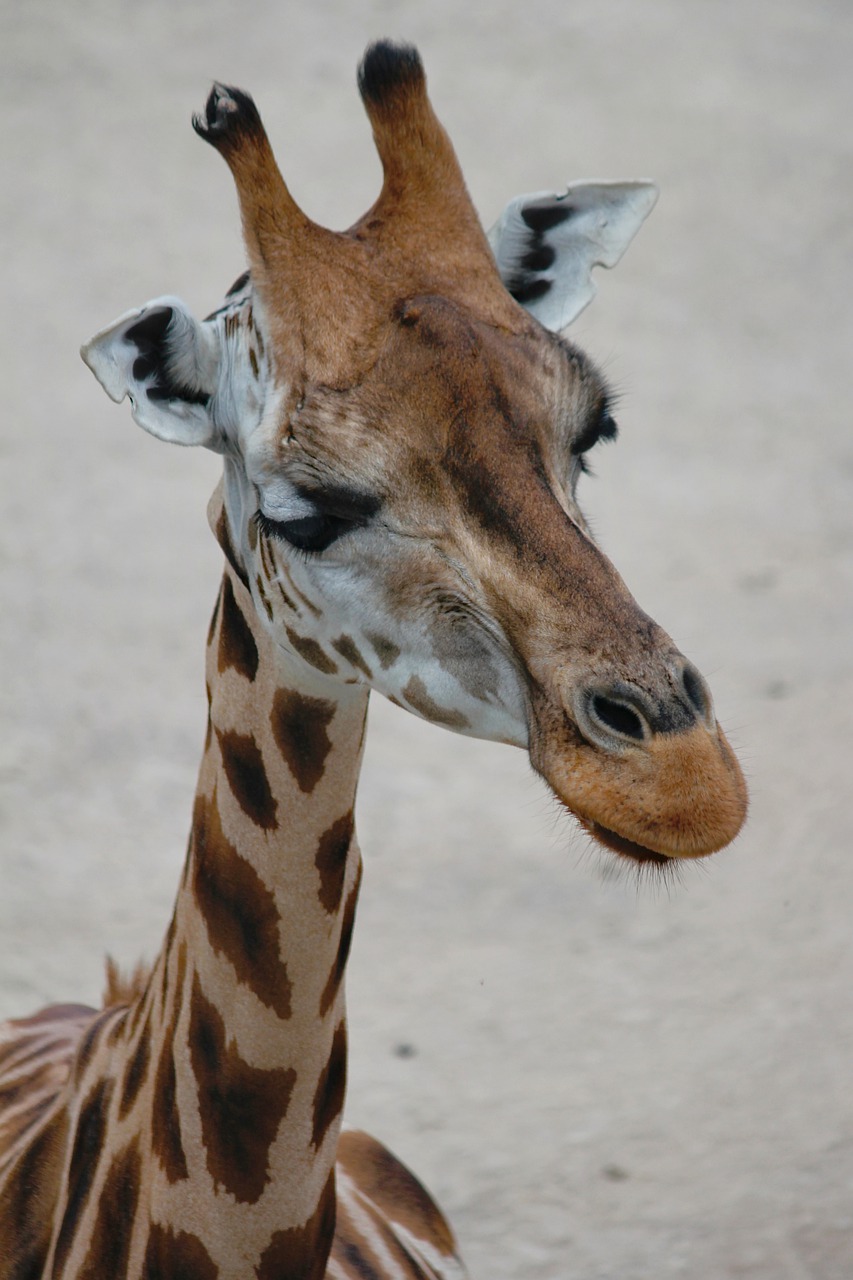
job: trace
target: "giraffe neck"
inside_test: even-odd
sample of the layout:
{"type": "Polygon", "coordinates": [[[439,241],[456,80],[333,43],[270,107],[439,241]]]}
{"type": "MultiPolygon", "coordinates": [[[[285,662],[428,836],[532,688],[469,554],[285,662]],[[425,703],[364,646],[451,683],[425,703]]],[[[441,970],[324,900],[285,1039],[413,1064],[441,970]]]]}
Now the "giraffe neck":
{"type": "MultiPolygon", "coordinates": [[[[133,1222],[124,1226],[128,1276],[172,1275],[176,1258],[201,1261],[223,1280],[248,1276],[322,1277],[334,1226],[334,1165],[347,1070],[343,979],[361,872],[352,816],[366,716],[367,692],[363,687],[320,684],[301,660],[284,654],[266,634],[239,573],[227,565],[209,636],[207,666],[209,721],[183,878],[166,941],[143,996],[124,1013],[104,1014],[96,1048],[84,1048],[78,1074],[82,1113],[94,1096],[107,1131],[88,1197],[101,1217],[116,1194],[109,1181],[134,1188],[133,1222]]],[[[77,1276],[70,1254],[101,1264],[99,1239],[115,1236],[96,1221],[70,1235],[69,1263],[52,1274],[77,1276]]],[[[65,1202],[75,1197],[72,1168],[65,1202]]]]}

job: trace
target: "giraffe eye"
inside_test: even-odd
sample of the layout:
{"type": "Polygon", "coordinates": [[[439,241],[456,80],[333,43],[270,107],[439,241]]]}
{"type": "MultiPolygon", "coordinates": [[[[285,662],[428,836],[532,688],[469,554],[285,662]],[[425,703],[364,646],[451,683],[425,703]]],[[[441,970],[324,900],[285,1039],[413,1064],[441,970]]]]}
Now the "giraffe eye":
{"type": "Polygon", "coordinates": [[[282,521],[275,520],[258,511],[255,516],[255,521],[260,531],[266,536],[283,541],[297,549],[308,552],[322,552],[352,526],[352,522],[339,516],[321,512],[282,521]]]}

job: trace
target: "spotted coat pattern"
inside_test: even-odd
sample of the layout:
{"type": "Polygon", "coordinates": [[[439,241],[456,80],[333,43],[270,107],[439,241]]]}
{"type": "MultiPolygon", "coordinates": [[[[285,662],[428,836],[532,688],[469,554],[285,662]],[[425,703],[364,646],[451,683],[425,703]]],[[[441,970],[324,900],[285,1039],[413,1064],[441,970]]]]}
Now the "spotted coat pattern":
{"type": "Polygon", "coordinates": [[[238,575],[226,568],[207,644],[211,726],[200,773],[186,868],[163,950],[137,991],[100,1012],[81,1006],[55,1006],[33,1017],[2,1024],[0,1047],[0,1280],[125,1278],[139,1280],[280,1280],[284,1277],[446,1277],[463,1275],[452,1233],[425,1191],[385,1148],[355,1131],[340,1132],[346,1076],[346,1029],[342,983],[355,915],[361,869],[352,816],[366,699],[361,689],[341,702],[307,695],[283,679],[286,673],[238,575]]]}
{"type": "MultiPolygon", "coordinates": [[[[708,854],[734,837],[745,815],[745,788],[702,681],[661,629],[643,613],[590,535],[574,496],[585,450],[615,433],[602,376],[574,346],[543,327],[510,296],[468,196],[453,149],[431,108],[417,51],[380,42],[367,52],[358,79],[385,174],[376,205],[346,234],[321,229],[298,210],[277,168],[255,105],[245,93],[216,85],[194,127],[225,157],[235,179],[251,269],[215,314],[199,324],[178,299],[162,298],[124,316],[84,347],[84,357],[114,400],[129,396],[136,422],[159,438],[213,448],[224,457],[224,480],[210,513],[227,565],[207,644],[208,721],[185,868],[165,942],[150,972],[97,1011],[63,1007],[0,1028],[0,1280],[252,1280],[457,1278],[462,1272],[451,1230],[415,1178],[368,1136],[341,1132],[347,1041],[343,983],[361,874],[352,813],[370,685],[434,724],[523,746],[557,797],[603,843],[637,862],[708,854]]],[[[568,203],[535,224],[521,215],[528,240],[571,220],[568,203]]],[[[553,247],[543,240],[526,268],[551,271],[553,247]]]]}

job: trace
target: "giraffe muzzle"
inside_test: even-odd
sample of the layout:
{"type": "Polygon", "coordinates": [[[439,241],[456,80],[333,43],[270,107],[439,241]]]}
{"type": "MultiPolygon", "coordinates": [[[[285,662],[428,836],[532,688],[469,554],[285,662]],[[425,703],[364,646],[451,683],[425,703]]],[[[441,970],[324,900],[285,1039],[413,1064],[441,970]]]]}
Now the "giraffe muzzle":
{"type": "Polygon", "coordinates": [[[698,671],[678,654],[665,664],[661,690],[654,693],[626,679],[589,679],[577,682],[560,708],[540,704],[535,710],[536,729],[531,742],[531,760],[561,802],[599,844],[638,863],[702,857],[726,847],[740,831],[747,812],[747,790],[740,767],[714,715],[710,692],[698,671]]]}

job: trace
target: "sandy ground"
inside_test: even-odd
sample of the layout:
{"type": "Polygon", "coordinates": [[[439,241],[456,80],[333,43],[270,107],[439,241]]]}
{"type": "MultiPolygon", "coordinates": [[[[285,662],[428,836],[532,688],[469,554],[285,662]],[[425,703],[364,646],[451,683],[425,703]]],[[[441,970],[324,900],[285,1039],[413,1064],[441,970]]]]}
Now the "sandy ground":
{"type": "Polygon", "coordinates": [[[244,265],[235,202],[226,169],[188,127],[214,76],[247,86],[258,99],[295,196],[318,220],[344,227],[374,199],[380,174],[354,88],[354,68],[367,39],[384,34],[416,40],[485,221],[513,194],[584,176],[655,176],[663,193],[652,219],[574,332],[623,389],[619,446],[600,451],[583,495],[601,541],[641,601],[706,673],[752,782],[752,820],[737,845],[665,892],[617,879],[555,813],[520,753],[443,735],[377,701],[359,809],[367,874],[349,984],[353,1047],[349,1114],[391,1144],[430,1185],[456,1224],[472,1274],[485,1278],[848,1280],[853,1273],[853,1004],[851,840],[853,453],[849,418],[853,10],[847,0],[741,0],[740,4],[542,0],[464,8],[447,0],[256,4],[93,1],[0,3],[0,239],[3,255],[2,360],[0,996],[10,1014],[56,999],[98,999],[105,950],[127,963],[158,948],[180,869],[203,723],[202,649],[219,563],[203,514],[216,460],[153,442],[104,396],[76,356],[79,342],[124,310],[162,292],[177,293],[205,314],[244,265]]]}

